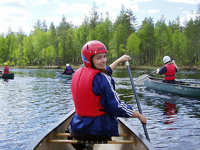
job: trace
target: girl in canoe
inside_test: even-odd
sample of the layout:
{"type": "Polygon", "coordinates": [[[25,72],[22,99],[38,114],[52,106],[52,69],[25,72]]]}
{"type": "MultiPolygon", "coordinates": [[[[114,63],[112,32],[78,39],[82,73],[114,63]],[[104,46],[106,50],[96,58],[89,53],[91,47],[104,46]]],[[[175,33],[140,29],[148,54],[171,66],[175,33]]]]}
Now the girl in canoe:
{"type": "MultiPolygon", "coordinates": [[[[118,123],[116,117],[128,117],[137,118],[146,125],[147,121],[145,116],[132,109],[132,107],[125,102],[120,100],[116,91],[115,90],[115,81],[111,76],[113,70],[117,67],[119,63],[127,61],[132,59],[126,55],[124,55],[119,58],[109,66],[106,66],[107,58],[107,50],[104,44],[99,41],[91,41],[86,43],[83,47],[81,52],[82,60],[85,66],[80,68],[75,72],[71,82],[71,86],[72,94],[76,112],[70,123],[71,127],[69,129],[70,132],[75,139],[82,140],[102,141],[107,140],[111,140],[111,136],[119,136],[118,129],[118,123]]],[[[78,150],[86,148],[84,144],[74,144],[73,146],[78,150]]]]}
{"type": "Polygon", "coordinates": [[[164,56],[163,59],[163,61],[165,65],[160,69],[158,67],[157,72],[157,74],[161,74],[159,75],[165,74],[165,80],[163,80],[163,82],[168,83],[176,84],[174,83],[176,83],[175,79],[175,75],[178,70],[178,68],[174,60],[171,62],[171,58],[168,56],[164,56]]]}

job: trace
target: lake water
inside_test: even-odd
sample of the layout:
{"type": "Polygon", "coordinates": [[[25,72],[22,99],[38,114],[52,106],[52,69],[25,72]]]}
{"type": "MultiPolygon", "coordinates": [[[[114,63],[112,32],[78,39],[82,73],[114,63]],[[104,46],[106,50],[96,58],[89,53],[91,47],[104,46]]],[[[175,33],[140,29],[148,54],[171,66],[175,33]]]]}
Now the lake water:
{"type": "MultiPolygon", "coordinates": [[[[55,78],[55,69],[10,69],[10,71],[15,73],[15,80],[6,80],[0,79],[0,90],[1,88],[0,99],[0,149],[5,150],[23,150],[44,131],[61,118],[74,107],[71,92],[71,80],[59,79],[55,78]]],[[[185,150],[187,149],[200,150],[200,98],[185,97],[157,91],[151,89],[147,89],[144,85],[135,85],[143,113],[147,118],[148,121],[147,128],[151,142],[156,149],[169,150],[167,149],[180,150],[185,150]]],[[[137,106],[130,82],[127,70],[114,70],[113,75],[116,82],[116,89],[119,94],[121,99],[124,100],[136,110],[137,110],[137,106]]],[[[184,70],[177,73],[177,78],[186,81],[200,82],[200,71],[188,71],[184,70]]],[[[132,118],[128,118],[127,121],[144,135],[144,132],[141,123],[136,119],[132,118]]],[[[133,79],[143,74],[149,74],[154,70],[132,70],[133,79]]]]}

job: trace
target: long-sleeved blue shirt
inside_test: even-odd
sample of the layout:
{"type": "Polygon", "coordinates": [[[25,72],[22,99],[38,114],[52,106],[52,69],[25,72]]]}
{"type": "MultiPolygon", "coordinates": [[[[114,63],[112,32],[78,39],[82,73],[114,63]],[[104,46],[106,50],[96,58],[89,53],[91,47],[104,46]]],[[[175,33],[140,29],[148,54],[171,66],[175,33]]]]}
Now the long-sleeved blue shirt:
{"type": "Polygon", "coordinates": [[[71,128],[75,133],[84,134],[100,135],[117,136],[119,135],[118,130],[118,124],[116,116],[117,117],[125,117],[127,118],[132,116],[133,114],[133,110],[131,106],[126,104],[124,101],[121,101],[116,91],[115,90],[115,84],[114,79],[110,76],[112,75],[112,71],[110,67],[108,65],[106,69],[108,70],[107,74],[100,72],[94,77],[93,82],[93,92],[97,95],[101,95],[101,99],[100,102],[102,106],[107,113],[107,114],[101,116],[95,117],[81,117],[76,114],[75,114],[70,123],[71,124],[71,128]]]}

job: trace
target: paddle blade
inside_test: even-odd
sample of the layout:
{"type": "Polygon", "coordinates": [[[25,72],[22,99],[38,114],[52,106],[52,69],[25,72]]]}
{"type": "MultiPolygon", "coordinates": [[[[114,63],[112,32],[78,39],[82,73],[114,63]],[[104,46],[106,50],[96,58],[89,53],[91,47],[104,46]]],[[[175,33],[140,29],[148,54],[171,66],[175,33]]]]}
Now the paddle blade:
{"type": "Polygon", "coordinates": [[[148,74],[144,74],[140,76],[134,80],[136,84],[140,84],[143,83],[147,78],[148,80],[149,75],[148,74]]]}

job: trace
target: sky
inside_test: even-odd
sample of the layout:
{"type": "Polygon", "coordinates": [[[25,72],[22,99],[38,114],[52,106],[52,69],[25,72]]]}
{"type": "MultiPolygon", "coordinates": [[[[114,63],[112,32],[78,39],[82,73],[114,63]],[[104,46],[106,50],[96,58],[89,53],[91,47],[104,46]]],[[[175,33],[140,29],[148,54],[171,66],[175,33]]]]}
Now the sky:
{"type": "Polygon", "coordinates": [[[9,26],[13,32],[19,32],[20,27],[27,35],[35,29],[33,27],[39,18],[42,23],[45,19],[48,29],[52,21],[56,27],[58,26],[62,19],[63,15],[65,15],[67,22],[72,22],[73,24],[78,26],[82,24],[85,16],[91,16],[90,13],[94,2],[97,7],[97,12],[104,15],[108,11],[111,21],[114,22],[119,14],[120,14],[121,6],[124,5],[126,9],[131,9],[136,18],[139,25],[141,25],[143,20],[147,17],[147,18],[152,17],[155,24],[159,20],[162,15],[165,17],[165,23],[168,25],[169,20],[174,21],[179,16],[182,23],[184,19],[189,19],[195,16],[191,13],[195,14],[200,3],[200,0],[0,0],[0,33],[7,34],[9,26]]]}

